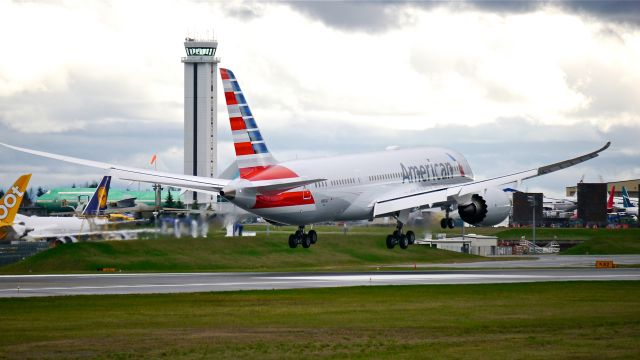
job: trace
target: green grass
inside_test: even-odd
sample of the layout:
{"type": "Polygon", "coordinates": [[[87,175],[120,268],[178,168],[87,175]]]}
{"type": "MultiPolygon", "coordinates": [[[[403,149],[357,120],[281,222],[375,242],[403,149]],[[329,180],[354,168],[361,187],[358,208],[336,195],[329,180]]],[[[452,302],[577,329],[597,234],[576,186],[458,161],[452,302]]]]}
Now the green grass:
{"type": "MultiPolygon", "coordinates": [[[[640,228],[620,229],[605,229],[565,228],[559,229],[543,228],[541,229],[536,229],[536,239],[544,241],[554,240],[561,241],[582,241],[577,245],[562,251],[561,254],[568,255],[575,255],[598,254],[606,255],[611,254],[640,254],[640,228]]],[[[532,229],[513,228],[507,230],[501,231],[495,234],[502,240],[518,240],[521,236],[525,236],[529,241],[532,237],[532,229]]]]}
{"type": "MultiPolygon", "coordinates": [[[[351,227],[347,235],[343,235],[341,226],[318,226],[319,242],[309,249],[290,249],[287,244],[288,235],[294,231],[293,227],[276,228],[271,227],[269,235],[261,232],[255,237],[227,238],[220,232],[214,232],[207,239],[175,238],[168,237],[148,240],[126,241],[92,242],[63,245],[41,253],[17,263],[0,268],[0,273],[45,273],[92,272],[99,268],[114,268],[124,271],[299,271],[366,270],[379,266],[392,265],[479,261],[491,259],[481,257],[433,249],[422,246],[411,246],[407,251],[398,248],[387,250],[384,241],[386,234],[392,231],[390,227],[351,227]]],[[[640,229],[537,229],[538,240],[580,241],[584,242],[562,253],[571,254],[640,254],[640,229]]],[[[518,240],[523,235],[530,239],[531,229],[469,228],[465,232],[497,236],[500,240],[518,240]]],[[[247,226],[247,231],[264,230],[264,226],[247,226]]],[[[450,236],[459,235],[460,229],[443,231],[450,236]]],[[[442,231],[436,228],[433,233],[442,231]]]]}
{"type": "Polygon", "coordinates": [[[359,270],[370,269],[379,265],[448,262],[479,261],[482,257],[434,249],[423,246],[413,246],[406,250],[397,247],[391,251],[386,248],[384,238],[389,229],[378,229],[372,232],[354,233],[347,235],[321,232],[317,244],[308,249],[299,248],[291,249],[287,245],[288,230],[269,234],[260,233],[257,237],[226,238],[219,232],[205,239],[182,238],[178,239],[170,238],[147,240],[125,241],[91,242],[62,245],[0,269],[1,273],[30,273],[80,272],[95,271],[99,268],[114,268],[126,271],[283,271],[306,270],[359,270]]]}
{"type": "Polygon", "coordinates": [[[569,282],[559,283],[367,287],[156,295],[89,296],[13,299],[0,299],[0,358],[175,358],[182,359],[205,358],[280,359],[318,358],[407,359],[421,358],[518,359],[580,359],[640,358],[640,282],[569,282]]]}

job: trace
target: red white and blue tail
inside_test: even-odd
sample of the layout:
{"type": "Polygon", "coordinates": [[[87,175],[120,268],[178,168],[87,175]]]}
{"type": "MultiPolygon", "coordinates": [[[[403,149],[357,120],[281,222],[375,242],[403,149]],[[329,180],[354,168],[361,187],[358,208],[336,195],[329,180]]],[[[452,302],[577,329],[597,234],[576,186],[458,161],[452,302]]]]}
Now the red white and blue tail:
{"type": "Polygon", "coordinates": [[[221,68],[220,70],[230,121],[235,150],[239,170],[241,178],[251,178],[253,174],[259,173],[278,163],[269,151],[267,147],[236,78],[232,71],[227,69],[221,68]]]}

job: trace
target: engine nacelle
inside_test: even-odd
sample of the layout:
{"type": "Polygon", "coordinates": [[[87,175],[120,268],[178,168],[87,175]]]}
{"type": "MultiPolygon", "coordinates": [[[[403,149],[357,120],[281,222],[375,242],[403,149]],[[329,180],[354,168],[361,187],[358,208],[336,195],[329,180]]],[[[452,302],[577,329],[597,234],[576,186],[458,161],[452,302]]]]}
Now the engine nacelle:
{"type": "Polygon", "coordinates": [[[499,224],[507,218],[509,214],[511,205],[508,197],[505,192],[495,188],[489,188],[482,195],[478,194],[473,194],[469,203],[458,205],[458,212],[462,220],[472,225],[485,226],[491,226],[499,224]]]}

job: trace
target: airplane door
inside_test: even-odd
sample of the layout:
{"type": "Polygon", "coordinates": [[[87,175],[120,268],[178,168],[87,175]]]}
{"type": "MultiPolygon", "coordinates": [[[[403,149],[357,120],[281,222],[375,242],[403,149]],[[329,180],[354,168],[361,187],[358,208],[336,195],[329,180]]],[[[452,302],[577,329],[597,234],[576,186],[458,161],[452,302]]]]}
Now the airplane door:
{"type": "Polygon", "coordinates": [[[311,191],[305,188],[303,188],[303,200],[307,200],[311,199],[311,191]]]}

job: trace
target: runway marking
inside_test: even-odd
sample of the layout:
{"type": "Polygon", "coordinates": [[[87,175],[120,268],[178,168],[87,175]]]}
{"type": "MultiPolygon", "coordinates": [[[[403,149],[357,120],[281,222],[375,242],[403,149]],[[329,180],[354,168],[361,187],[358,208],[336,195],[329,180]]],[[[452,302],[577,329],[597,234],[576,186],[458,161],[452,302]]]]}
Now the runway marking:
{"type": "MultiPolygon", "coordinates": [[[[189,287],[224,286],[257,285],[285,284],[298,283],[294,281],[279,281],[277,282],[247,282],[225,283],[202,283],[180,284],[145,284],[123,285],[92,286],[82,286],[60,287],[29,288],[14,288],[0,289],[0,292],[20,291],[20,292],[24,291],[67,290],[81,290],[104,289],[133,288],[142,288],[165,287],[189,287]]],[[[318,283],[327,281],[318,280],[310,282],[318,283]]]]}
{"type": "Polygon", "coordinates": [[[391,274],[369,275],[364,274],[362,275],[323,275],[286,277],[268,277],[272,279],[284,279],[288,280],[292,279],[307,280],[322,280],[345,281],[359,281],[380,280],[384,281],[395,280],[425,280],[448,279],[470,279],[493,278],[536,278],[555,277],[548,275],[514,275],[492,274],[408,274],[391,274]]]}
{"type": "Polygon", "coordinates": [[[103,277],[142,277],[165,276],[217,276],[240,275],[246,275],[252,273],[231,272],[233,273],[209,273],[203,272],[205,273],[110,273],[88,274],[38,274],[16,275],[0,275],[0,279],[6,278],[9,279],[14,278],[18,279],[23,278],[53,278],[57,277],[66,278],[89,278],[96,277],[94,278],[103,277]]]}
{"type": "Polygon", "coordinates": [[[207,292],[238,290],[261,290],[352,286],[411,285],[462,284],[511,283],[545,281],[597,281],[620,280],[640,280],[640,271],[627,271],[623,273],[608,271],[571,271],[565,275],[546,271],[534,273],[503,274],[499,273],[479,273],[462,271],[457,273],[386,273],[318,274],[301,275],[269,273],[191,273],[147,274],[143,273],[108,275],[99,274],[3,276],[4,281],[0,282],[0,297],[19,296],[47,296],[93,294],[129,294],[207,292]],[[189,276],[213,276],[213,282],[194,282],[189,276]],[[27,279],[33,277],[42,279],[21,282],[20,279],[27,279]],[[105,282],[105,285],[95,285],[96,282],[105,282]],[[137,284],[127,284],[127,282],[137,282],[137,284]],[[229,275],[228,279],[220,278],[229,275]],[[39,285],[47,286],[39,288],[39,285]]]}

